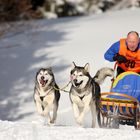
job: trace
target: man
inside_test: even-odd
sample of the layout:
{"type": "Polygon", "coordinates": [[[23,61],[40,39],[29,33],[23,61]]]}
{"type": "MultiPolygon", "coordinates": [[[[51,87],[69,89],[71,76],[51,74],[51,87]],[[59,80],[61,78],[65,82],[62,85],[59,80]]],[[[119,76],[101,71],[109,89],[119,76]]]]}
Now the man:
{"type": "Polygon", "coordinates": [[[140,43],[139,34],[135,31],[131,31],[127,34],[127,38],[121,39],[117,42],[112,45],[107,51],[104,56],[106,60],[111,61],[109,62],[117,61],[118,63],[117,72],[117,76],[121,73],[127,71],[132,71],[140,74],[140,43]]]}

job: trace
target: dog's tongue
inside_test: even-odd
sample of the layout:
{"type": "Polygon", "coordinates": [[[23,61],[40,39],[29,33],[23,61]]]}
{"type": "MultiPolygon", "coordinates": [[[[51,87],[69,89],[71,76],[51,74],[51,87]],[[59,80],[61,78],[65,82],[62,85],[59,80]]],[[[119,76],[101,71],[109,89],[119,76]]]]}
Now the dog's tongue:
{"type": "Polygon", "coordinates": [[[42,85],[43,87],[45,85],[46,81],[44,80],[40,80],[40,82],[42,85]]]}

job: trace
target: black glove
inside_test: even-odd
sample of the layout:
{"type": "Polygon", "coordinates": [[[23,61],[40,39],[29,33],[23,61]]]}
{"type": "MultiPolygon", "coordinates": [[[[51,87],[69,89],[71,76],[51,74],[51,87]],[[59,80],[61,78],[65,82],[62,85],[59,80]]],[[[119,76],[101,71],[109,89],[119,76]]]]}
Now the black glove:
{"type": "Polygon", "coordinates": [[[125,56],[118,54],[116,54],[113,58],[114,61],[118,61],[119,64],[124,63],[126,63],[128,61],[125,57],[125,56]]]}

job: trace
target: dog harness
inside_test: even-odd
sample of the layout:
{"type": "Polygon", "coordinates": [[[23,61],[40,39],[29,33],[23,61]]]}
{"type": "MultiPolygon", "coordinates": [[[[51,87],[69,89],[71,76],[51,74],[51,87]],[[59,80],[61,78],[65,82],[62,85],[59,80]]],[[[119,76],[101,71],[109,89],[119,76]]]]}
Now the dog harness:
{"type": "Polygon", "coordinates": [[[41,96],[38,90],[36,91],[38,91],[38,95],[39,95],[41,101],[43,102],[44,98],[48,95],[49,95],[49,94],[53,88],[50,88],[49,91],[48,90],[44,96],[41,96]]]}

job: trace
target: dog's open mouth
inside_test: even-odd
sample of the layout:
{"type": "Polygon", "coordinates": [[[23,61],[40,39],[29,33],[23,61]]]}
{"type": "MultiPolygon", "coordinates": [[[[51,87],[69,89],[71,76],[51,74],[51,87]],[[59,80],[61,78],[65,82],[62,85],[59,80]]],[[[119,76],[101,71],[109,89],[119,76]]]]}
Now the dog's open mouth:
{"type": "Polygon", "coordinates": [[[75,86],[78,87],[84,82],[82,81],[81,80],[78,84],[78,82],[74,82],[75,86]]]}
{"type": "Polygon", "coordinates": [[[43,86],[45,86],[48,81],[49,80],[46,80],[40,79],[40,84],[43,86]]]}

